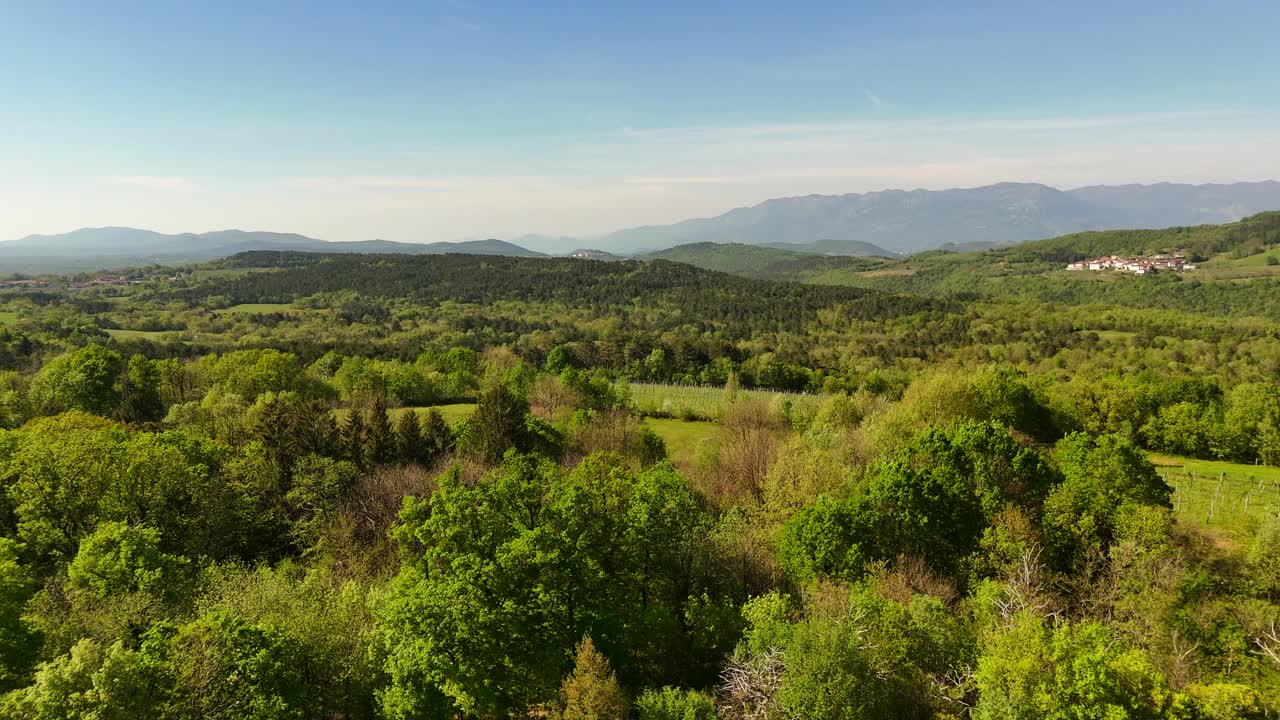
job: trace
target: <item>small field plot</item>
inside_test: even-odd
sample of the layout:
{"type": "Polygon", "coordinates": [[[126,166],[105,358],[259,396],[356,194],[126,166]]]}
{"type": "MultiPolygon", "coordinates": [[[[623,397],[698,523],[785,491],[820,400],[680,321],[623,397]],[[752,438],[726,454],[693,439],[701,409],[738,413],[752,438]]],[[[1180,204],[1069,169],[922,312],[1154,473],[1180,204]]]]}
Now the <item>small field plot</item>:
{"type": "Polygon", "coordinates": [[[19,318],[18,313],[13,311],[0,311],[0,326],[15,324],[19,318]]]}
{"type": "Polygon", "coordinates": [[[113,339],[120,340],[138,340],[161,341],[173,339],[177,339],[180,331],[174,331],[170,330],[162,331],[151,331],[120,329],[107,329],[106,331],[113,339]]]}
{"type": "MultiPolygon", "coordinates": [[[[446,422],[451,425],[459,421],[467,419],[474,413],[475,403],[458,403],[434,406],[439,411],[446,422]]],[[[423,414],[430,407],[411,407],[391,408],[388,413],[393,423],[404,413],[413,410],[423,414]]],[[[350,408],[341,408],[334,411],[339,422],[345,422],[350,412],[350,408]]]]}
{"type": "Polygon", "coordinates": [[[661,437],[666,445],[669,459],[677,466],[686,469],[692,465],[697,457],[698,446],[713,435],[716,427],[714,423],[703,421],[687,421],[675,419],[648,418],[645,423],[661,437]]]}
{"type": "Polygon", "coordinates": [[[1182,522],[1233,532],[1247,529],[1251,523],[1280,508],[1280,468],[1151,454],[1151,460],[1174,491],[1172,499],[1176,513],[1182,522]]]}
{"type": "Polygon", "coordinates": [[[236,305],[225,308],[215,311],[216,314],[263,314],[287,312],[302,312],[291,304],[261,303],[249,303],[236,305]]]}
{"type": "Polygon", "coordinates": [[[1115,330],[1096,330],[1095,332],[1101,340],[1116,341],[1127,341],[1137,336],[1135,332],[1115,330]]]}
{"type": "Polygon", "coordinates": [[[191,280],[223,279],[239,277],[256,272],[263,272],[275,270],[275,268],[236,268],[202,269],[204,268],[191,271],[188,276],[191,280]]]}
{"type": "MultiPolygon", "coordinates": [[[[693,420],[711,420],[719,417],[729,399],[724,389],[719,387],[665,384],[632,383],[630,389],[633,405],[640,414],[653,417],[693,420]]],[[[759,389],[737,390],[734,397],[738,399],[760,400],[769,404],[790,402],[794,405],[810,404],[815,405],[821,402],[822,396],[816,394],[794,393],[759,389]]]]}

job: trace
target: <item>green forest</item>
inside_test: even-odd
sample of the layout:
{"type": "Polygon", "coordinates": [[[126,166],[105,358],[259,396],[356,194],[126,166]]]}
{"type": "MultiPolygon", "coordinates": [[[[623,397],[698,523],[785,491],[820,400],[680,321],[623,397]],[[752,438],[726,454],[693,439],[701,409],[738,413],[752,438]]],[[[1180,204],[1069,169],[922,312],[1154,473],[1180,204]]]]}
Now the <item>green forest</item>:
{"type": "Polygon", "coordinates": [[[0,287],[0,719],[274,719],[841,720],[888,718],[1231,720],[1280,714],[1280,259],[1280,213],[1220,226],[1080,234],[981,252],[932,252],[900,259],[831,257],[778,250],[739,255],[705,243],[672,255],[682,261],[250,252],[204,264],[11,278],[0,287]],[[1185,252],[1202,266],[1193,273],[1106,277],[1064,271],[1063,264],[1097,254],[1185,252]]]}

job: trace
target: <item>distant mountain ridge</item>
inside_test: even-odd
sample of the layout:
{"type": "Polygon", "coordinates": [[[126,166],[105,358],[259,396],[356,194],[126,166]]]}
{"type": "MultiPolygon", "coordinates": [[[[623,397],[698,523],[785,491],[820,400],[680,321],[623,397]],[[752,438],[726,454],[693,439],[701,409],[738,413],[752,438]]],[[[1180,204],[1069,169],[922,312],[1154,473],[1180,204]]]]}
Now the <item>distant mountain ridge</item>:
{"type": "MultiPolygon", "coordinates": [[[[254,250],[422,254],[465,253],[530,257],[566,253],[581,247],[615,255],[643,254],[694,243],[735,244],[830,256],[891,256],[935,249],[968,250],[1015,244],[1093,230],[1159,228],[1233,222],[1260,212],[1280,209],[1280,181],[1196,185],[1165,183],[1146,185],[1090,186],[1066,191],[1035,183],[1002,183],[976,188],[941,190],[888,190],[868,193],[777,198],[712,217],[621,230],[600,238],[587,239],[548,235],[522,235],[515,243],[492,239],[418,244],[388,241],[328,242],[296,234],[232,230],[171,235],[129,228],[87,228],[59,235],[38,235],[0,243],[0,273],[87,270],[156,263],[171,264],[202,261],[254,250]]],[[[732,262],[721,250],[717,263],[732,262]]]]}
{"type": "Polygon", "coordinates": [[[874,244],[855,240],[820,239],[810,243],[764,243],[760,246],[808,254],[865,257],[897,257],[899,253],[888,250],[874,244]]]}
{"type": "Polygon", "coordinates": [[[889,190],[859,194],[808,196],[774,199],[712,217],[620,230],[596,242],[594,246],[613,252],[651,251],[697,242],[739,243],[751,245],[810,244],[826,238],[846,238],[902,253],[918,252],[950,244],[964,246],[973,243],[1012,244],[1088,230],[1149,228],[1232,222],[1261,211],[1280,209],[1280,181],[1195,185],[1164,183],[1149,185],[1093,186],[1064,191],[1046,185],[1027,183],[1002,183],[976,188],[941,190],[889,190]]]}
{"type": "Polygon", "coordinates": [[[267,250],[336,253],[384,253],[420,255],[456,253],[540,258],[543,254],[497,239],[425,243],[411,243],[377,240],[346,242],[330,242],[290,233],[232,230],[197,233],[167,234],[133,228],[106,227],[81,229],[58,235],[34,235],[0,244],[0,270],[31,272],[89,270],[155,263],[168,264],[204,261],[233,255],[241,252],[267,250]]]}

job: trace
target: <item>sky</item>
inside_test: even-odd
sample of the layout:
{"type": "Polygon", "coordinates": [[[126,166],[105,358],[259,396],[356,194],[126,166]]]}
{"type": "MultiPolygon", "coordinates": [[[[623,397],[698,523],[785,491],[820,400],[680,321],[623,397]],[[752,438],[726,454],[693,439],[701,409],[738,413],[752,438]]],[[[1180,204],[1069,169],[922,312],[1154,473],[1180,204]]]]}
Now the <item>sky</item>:
{"type": "Polygon", "coordinates": [[[617,229],[712,215],[775,197],[919,188],[971,187],[1002,181],[1041,182],[1058,187],[1139,182],[1227,182],[1280,178],[1280,3],[1273,1],[896,2],[881,0],[651,2],[442,0],[406,2],[193,2],[80,2],[0,0],[0,240],[111,224],[180,233],[232,228],[297,232],[329,240],[431,241],[544,233],[590,237],[617,229]]]}

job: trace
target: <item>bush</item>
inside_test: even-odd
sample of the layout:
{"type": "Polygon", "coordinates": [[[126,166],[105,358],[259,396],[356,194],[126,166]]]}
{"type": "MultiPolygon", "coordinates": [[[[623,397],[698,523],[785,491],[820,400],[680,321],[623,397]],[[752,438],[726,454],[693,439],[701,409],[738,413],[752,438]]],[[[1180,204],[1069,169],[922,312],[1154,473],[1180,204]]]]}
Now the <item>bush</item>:
{"type": "Polygon", "coordinates": [[[561,688],[559,720],[624,720],[628,715],[628,707],[617,679],[607,660],[595,647],[590,637],[585,636],[577,649],[574,671],[564,682],[561,688]]]}
{"type": "Polygon", "coordinates": [[[636,702],[638,720],[715,720],[716,716],[715,700],[706,694],[696,691],[666,687],[660,690],[651,689],[644,692],[636,702]]]}
{"type": "Polygon", "coordinates": [[[1163,676],[1143,652],[1123,646],[1104,626],[1093,622],[1048,627],[1038,618],[1024,616],[1017,619],[1011,628],[992,639],[978,664],[976,675],[979,698],[975,716],[979,720],[1037,720],[1041,718],[1108,718],[1119,717],[1154,720],[1167,717],[1176,699],[1163,676]]]}

